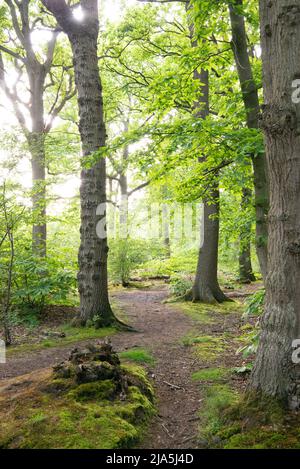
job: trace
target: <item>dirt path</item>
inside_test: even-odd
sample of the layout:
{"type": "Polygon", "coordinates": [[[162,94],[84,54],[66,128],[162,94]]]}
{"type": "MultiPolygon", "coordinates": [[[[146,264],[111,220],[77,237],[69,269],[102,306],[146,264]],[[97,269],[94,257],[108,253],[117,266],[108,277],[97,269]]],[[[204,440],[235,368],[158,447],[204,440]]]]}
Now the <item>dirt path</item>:
{"type": "MultiPolygon", "coordinates": [[[[183,346],[179,340],[195,326],[194,321],[170,305],[161,303],[167,296],[167,289],[162,286],[149,290],[139,290],[117,293],[113,296],[125,310],[130,322],[137,329],[139,333],[119,333],[111,338],[112,343],[116,350],[120,351],[137,346],[146,348],[151,351],[156,360],[156,364],[148,371],[153,380],[158,400],[158,415],[153,421],[148,432],[147,436],[140,446],[142,448],[192,448],[196,446],[197,424],[197,414],[200,396],[199,389],[191,380],[191,375],[196,366],[189,348],[183,346]]],[[[68,346],[43,350],[29,354],[16,356],[9,358],[8,363],[0,366],[0,379],[10,378],[53,365],[66,358],[75,345],[73,344],[68,346]]],[[[86,342],[80,342],[81,346],[86,342]]]]}

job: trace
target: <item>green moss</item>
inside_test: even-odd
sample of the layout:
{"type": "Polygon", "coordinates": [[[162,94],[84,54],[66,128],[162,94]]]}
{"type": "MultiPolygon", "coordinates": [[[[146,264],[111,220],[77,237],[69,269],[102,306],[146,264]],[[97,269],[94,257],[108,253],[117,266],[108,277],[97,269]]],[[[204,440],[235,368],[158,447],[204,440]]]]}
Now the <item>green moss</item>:
{"type": "Polygon", "coordinates": [[[209,438],[214,435],[221,430],[222,426],[222,412],[231,405],[237,400],[237,394],[227,385],[212,385],[206,389],[205,402],[200,412],[200,417],[201,425],[200,434],[201,438],[209,438]]]}
{"type": "Polygon", "coordinates": [[[229,438],[227,442],[224,446],[224,449],[279,449],[296,448],[300,448],[300,443],[296,435],[290,435],[278,433],[271,428],[262,430],[260,429],[256,429],[245,433],[241,433],[234,435],[229,438]]]}
{"type": "Polygon", "coordinates": [[[44,413],[40,411],[38,412],[33,414],[29,419],[32,425],[37,425],[44,421],[46,417],[44,413]]]}
{"type": "Polygon", "coordinates": [[[220,304],[213,305],[201,303],[193,303],[188,301],[186,302],[178,302],[173,306],[178,308],[193,319],[203,324],[211,324],[215,323],[219,320],[221,316],[233,314],[237,314],[237,313],[241,316],[244,311],[244,306],[237,302],[227,302],[220,304]]]}
{"type": "Polygon", "coordinates": [[[122,352],[119,354],[120,358],[138,363],[147,363],[153,365],[155,362],[154,358],[151,354],[150,352],[145,349],[141,348],[134,348],[129,350],[122,352]]]}
{"type": "Polygon", "coordinates": [[[183,338],[183,345],[192,347],[195,354],[200,360],[204,362],[208,362],[216,359],[226,350],[227,344],[223,336],[214,336],[206,335],[194,337],[190,335],[183,338]]]}
{"type": "Polygon", "coordinates": [[[230,374],[231,370],[224,368],[210,368],[206,369],[200,370],[194,373],[193,372],[192,379],[195,381],[210,381],[212,382],[221,381],[228,377],[229,373],[230,374]]]}
{"type": "Polygon", "coordinates": [[[292,418],[280,402],[272,398],[252,395],[248,395],[245,397],[240,397],[227,386],[213,386],[207,389],[205,402],[203,408],[200,413],[201,422],[200,437],[211,448],[238,449],[277,449],[300,448],[299,433],[299,422],[297,417],[292,418]]]}
{"type": "Polygon", "coordinates": [[[115,383],[111,380],[105,380],[103,381],[99,381],[90,383],[82,384],[77,387],[73,390],[69,392],[69,397],[78,401],[82,402],[92,400],[108,400],[113,399],[116,393],[116,387],[115,383]]]}
{"type": "Polygon", "coordinates": [[[126,373],[128,375],[130,383],[134,386],[139,387],[148,399],[153,403],[154,401],[154,391],[153,387],[147,377],[146,371],[141,367],[134,364],[124,364],[120,366],[126,373]]]}
{"type": "Polygon", "coordinates": [[[176,308],[186,314],[194,320],[203,324],[209,324],[214,323],[216,319],[211,314],[213,310],[209,305],[199,303],[185,302],[180,303],[178,302],[171,307],[176,308]]]}
{"type": "Polygon", "coordinates": [[[240,398],[236,403],[228,409],[225,415],[226,420],[247,420],[249,426],[263,425],[280,425],[284,420],[286,413],[285,409],[282,403],[272,397],[266,396],[262,397],[255,394],[248,394],[240,398]]]}
{"type": "Polygon", "coordinates": [[[26,389],[22,395],[17,398],[0,401],[0,417],[3,424],[0,429],[0,447],[4,448],[79,449],[105,449],[126,448],[131,446],[139,440],[143,434],[148,421],[155,411],[153,401],[153,389],[146,376],[144,370],[134,365],[121,366],[126,371],[129,385],[126,400],[120,398],[116,390],[113,380],[83,384],[78,386],[70,380],[58,380],[47,379],[26,389]],[[65,381],[69,384],[64,387],[61,382],[65,381]]]}

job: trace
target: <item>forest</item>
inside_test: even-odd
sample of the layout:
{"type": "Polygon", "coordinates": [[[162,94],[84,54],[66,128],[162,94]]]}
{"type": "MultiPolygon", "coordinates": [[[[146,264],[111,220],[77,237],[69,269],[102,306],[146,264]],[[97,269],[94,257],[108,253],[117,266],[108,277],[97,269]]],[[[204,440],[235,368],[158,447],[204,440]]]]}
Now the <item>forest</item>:
{"type": "Polygon", "coordinates": [[[88,449],[109,450],[300,449],[300,0],[0,0],[0,449],[88,449]]]}

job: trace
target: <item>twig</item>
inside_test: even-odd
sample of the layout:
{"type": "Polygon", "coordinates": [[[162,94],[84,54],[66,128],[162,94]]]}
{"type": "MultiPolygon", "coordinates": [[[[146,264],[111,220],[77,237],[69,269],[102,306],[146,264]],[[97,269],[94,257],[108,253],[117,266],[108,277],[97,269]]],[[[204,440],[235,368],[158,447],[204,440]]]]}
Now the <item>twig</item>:
{"type": "Polygon", "coordinates": [[[180,390],[183,389],[182,387],[172,384],[166,381],[164,381],[162,382],[172,388],[180,390]]]}
{"type": "Polygon", "coordinates": [[[196,434],[192,436],[184,439],[183,438],[182,442],[185,443],[198,438],[198,435],[196,434]]]}
{"type": "Polygon", "coordinates": [[[165,425],[166,424],[161,424],[163,428],[168,435],[169,437],[173,439],[174,437],[174,435],[171,435],[169,431],[165,425]]]}

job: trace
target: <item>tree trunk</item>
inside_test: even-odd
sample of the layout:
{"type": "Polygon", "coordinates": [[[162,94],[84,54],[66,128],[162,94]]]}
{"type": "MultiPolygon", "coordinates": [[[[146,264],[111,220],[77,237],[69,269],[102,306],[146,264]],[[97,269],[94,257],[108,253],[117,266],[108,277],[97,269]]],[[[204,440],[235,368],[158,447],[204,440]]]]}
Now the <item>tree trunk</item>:
{"type": "Polygon", "coordinates": [[[28,145],[31,156],[32,178],[32,204],[33,216],[32,239],[33,253],[38,256],[42,257],[46,256],[47,231],[46,218],[46,180],[45,157],[45,141],[44,104],[43,100],[46,71],[36,60],[33,59],[27,63],[27,72],[29,80],[31,95],[30,115],[32,123],[32,130],[26,134],[28,145]]]}
{"type": "MultiPolygon", "coordinates": [[[[96,317],[99,326],[106,326],[115,321],[109,302],[108,293],[107,261],[108,253],[107,237],[99,238],[96,231],[97,223],[107,215],[104,208],[101,219],[96,216],[97,207],[101,204],[106,205],[106,162],[104,158],[100,158],[98,162],[92,167],[82,169],[80,194],[81,198],[81,243],[79,253],[79,266],[78,281],[80,297],[80,319],[82,324],[86,324],[87,321],[96,317]]],[[[82,34],[70,34],[69,36],[73,50],[75,77],[78,94],[78,99],[80,122],[80,132],[84,157],[90,155],[105,146],[106,134],[103,116],[102,88],[99,75],[97,54],[98,18],[97,2],[93,1],[89,4],[94,7],[88,12],[94,14],[94,20],[88,29],[82,34]]]]}
{"type": "Polygon", "coordinates": [[[201,301],[207,303],[213,303],[226,301],[226,297],[221,290],[218,281],[218,257],[219,235],[219,192],[218,183],[216,182],[214,187],[212,187],[210,193],[211,201],[207,200],[204,203],[204,214],[203,218],[204,228],[204,235],[203,244],[200,249],[198,262],[195,281],[192,291],[192,297],[193,301],[201,301]]]}
{"type": "Polygon", "coordinates": [[[42,257],[46,257],[47,230],[46,219],[46,182],[45,159],[45,137],[43,132],[30,132],[27,136],[28,145],[31,156],[32,178],[32,208],[33,216],[32,239],[33,253],[38,256],[42,257]]]}
{"type": "MultiPolygon", "coordinates": [[[[256,85],[253,76],[248,50],[245,23],[244,17],[237,12],[236,7],[242,7],[244,0],[235,0],[229,5],[232,33],[232,46],[234,54],[246,112],[248,128],[259,129],[259,118],[260,110],[259,99],[256,85]]],[[[267,249],[268,231],[267,220],[269,205],[269,199],[266,161],[265,154],[252,155],[252,160],[254,176],[255,199],[256,219],[256,248],[262,275],[265,281],[267,272],[267,249]]]]}
{"type": "MultiPolygon", "coordinates": [[[[199,251],[199,255],[197,269],[194,283],[192,291],[192,297],[193,301],[201,301],[209,303],[226,301],[226,297],[221,290],[218,281],[218,257],[219,235],[219,217],[220,213],[219,198],[219,185],[217,175],[208,192],[209,196],[203,201],[204,207],[204,216],[202,222],[204,225],[204,237],[203,244],[199,251]]],[[[209,114],[209,73],[204,69],[199,73],[196,69],[194,73],[194,78],[198,80],[201,85],[201,96],[198,101],[193,105],[197,112],[196,114],[198,118],[205,119],[209,114]]],[[[199,159],[200,164],[205,157],[199,159]]]]}
{"type": "Polygon", "coordinates": [[[128,215],[129,211],[128,200],[128,184],[126,172],[122,172],[119,177],[119,182],[121,195],[120,214],[119,220],[120,228],[119,226],[120,234],[120,238],[123,239],[127,239],[128,235],[128,215]]]}
{"type": "Polygon", "coordinates": [[[300,338],[300,163],[300,117],[299,106],[292,101],[292,84],[299,76],[300,5],[293,0],[280,0],[274,1],[260,0],[261,27],[265,102],[263,109],[261,126],[264,130],[270,182],[270,200],[268,258],[269,266],[266,287],[266,305],[261,324],[262,329],[259,347],[251,379],[250,389],[290,402],[293,408],[299,407],[300,402],[299,395],[299,367],[292,361],[293,341],[300,338]]]}
{"type": "Polygon", "coordinates": [[[162,214],[161,212],[162,218],[162,229],[163,241],[165,250],[165,254],[167,258],[170,258],[171,254],[170,235],[170,213],[168,205],[165,203],[163,203],[162,208],[162,214]]]}
{"type": "MultiPolygon", "coordinates": [[[[251,222],[244,224],[240,233],[240,242],[239,265],[239,281],[243,283],[250,283],[256,280],[255,276],[253,272],[251,258],[251,222]]],[[[244,188],[242,194],[241,212],[244,213],[244,211],[248,206],[251,202],[252,194],[250,189],[244,188]]]]}
{"type": "Polygon", "coordinates": [[[85,157],[93,155],[105,146],[106,134],[103,113],[103,106],[102,87],[99,73],[98,62],[97,43],[99,31],[98,10],[98,0],[85,0],[80,2],[83,14],[83,19],[80,23],[74,18],[72,10],[64,0],[43,0],[44,5],[54,14],[58,22],[67,34],[72,47],[75,78],[78,94],[79,119],[80,119],[79,127],[82,145],[83,159],[83,168],[81,174],[81,186],[80,190],[81,206],[81,243],[79,251],[79,262],[78,285],[80,297],[80,324],[85,325],[88,320],[93,320],[98,327],[107,326],[116,322],[109,302],[107,266],[108,249],[106,233],[97,233],[98,227],[105,225],[106,209],[106,160],[99,155],[96,162],[90,167],[84,165],[85,157]]]}

